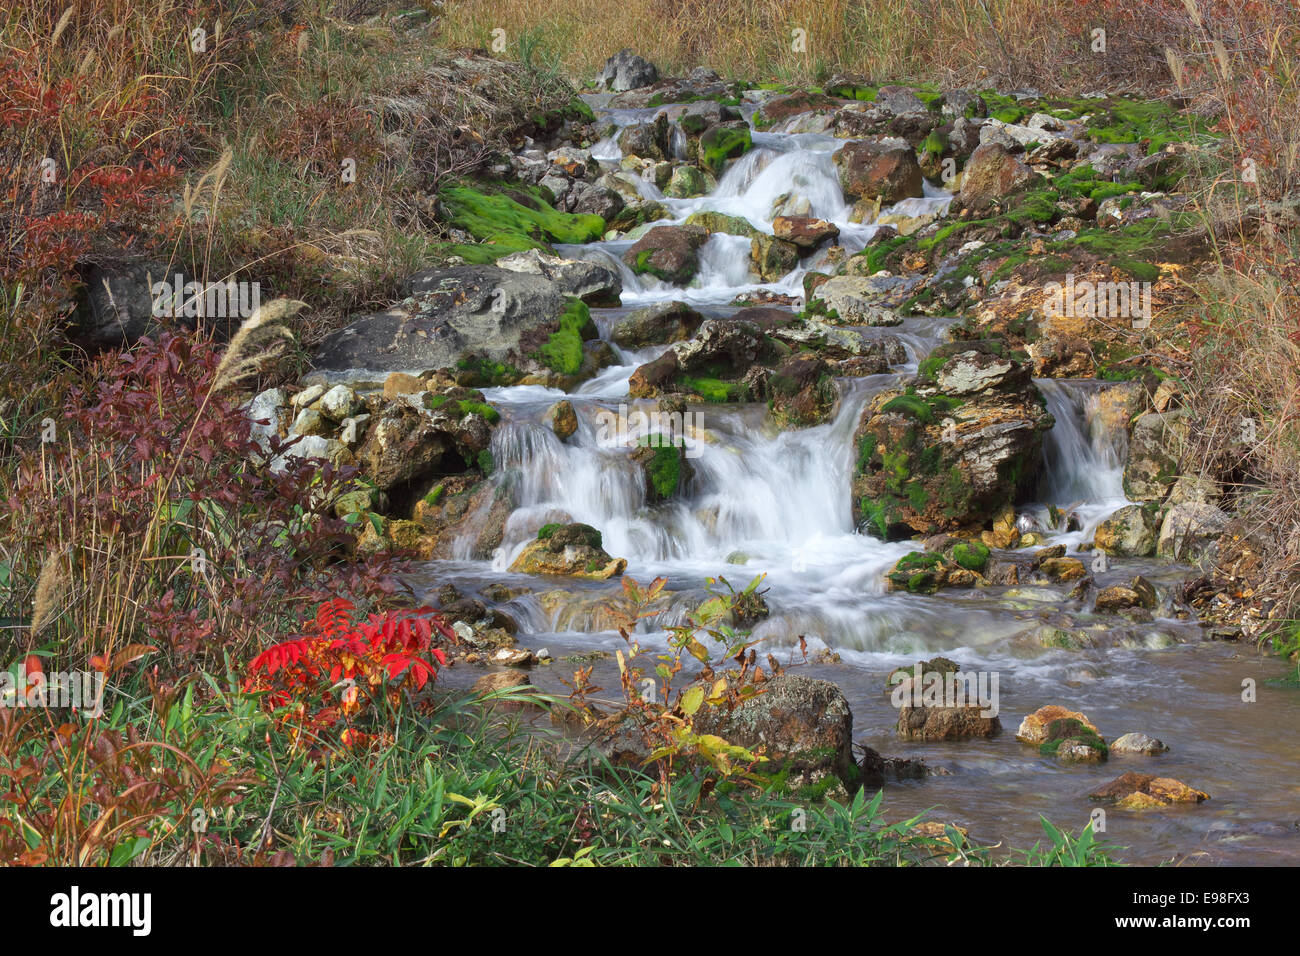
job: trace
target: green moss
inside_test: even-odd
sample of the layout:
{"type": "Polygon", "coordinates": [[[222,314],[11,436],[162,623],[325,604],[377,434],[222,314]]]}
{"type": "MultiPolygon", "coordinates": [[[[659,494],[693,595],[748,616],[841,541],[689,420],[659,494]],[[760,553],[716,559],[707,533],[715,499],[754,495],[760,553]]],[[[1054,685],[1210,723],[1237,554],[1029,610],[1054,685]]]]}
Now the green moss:
{"type": "Polygon", "coordinates": [[[862,254],[865,258],[867,275],[872,275],[887,268],[887,260],[891,253],[912,241],[910,237],[902,236],[897,236],[869,246],[862,254]]]}
{"type": "Polygon", "coordinates": [[[953,560],[962,568],[973,571],[982,572],[986,566],[990,555],[990,549],[980,541],[970,541],[957,544],[953,549],[953,560]]]}
{"type": "Polygon", "coordinates": [[[667,440],[662,440],[660,435],[647,435],[639,439],[639,446],[653,448],[653,456],[647,464],[647,476],[659,498],[668,499],[677,491],[681,480],[681,450],[667,440]]]}
{"type": "Polygon", "coordinates": [[[580,370],[583,359],[583,342],[598,335],[587,305],[577,298],[569,297],[566,306],[559,319],[559,327],[537,351],[533,356],[556,372],[567,375],[574,375],[580,370]]]}
{"type": "Polygon", "coordinates": [[[564,523],[546,523],[538,530],[537,537],[538,540],[549,540],[558,529],[565,527],[564,523]]]}
{"type": "Polygon", "coordinates": [[[459,360],[455,365],[459,370],[469,373],[470,377],[468,384],[478,387],[499,387],[513,385],[524,377],[524,373],[516,367],[507,363],[497,362],[481,358],[473,357],[459,360]]]}
{"type": "Polygon", "coordinates": [[[921,145],[920,152],[923,154],[929,154],[933,156],[940,156],[947,149],[948,145],[947,139],[940,130],[937,128],[930,132],[921,145]]]}
{"type": "Polygon", "coordinates": [[[715,176],[720,174],[728,160],[740,156],[752,148],[752,135],[748,127],[736,127],[714,126],[701,136],[699,146],[699,159],[701,167],[715,176]]]}
{"type": "Polygon", "coordinates": [[[678,384],[687,390],[697,394],[707,402],[718,403],[745,402],[749,400],[749,387],[743,383],[727,382],[716,378],[679,376],[677,380],[678,384]]]}
{"type": "Polygon", "coordinates": [[[1145,143],[1147,155],[1152,155],[1163,150],[1166,145],[1176,142],[1201,142],[1210,136],[1210,125],[1208,121],[1192,113],[1184,113],[1170,103],[1158,100],[1109,99],[1100,103],[1093,103],[1087,129],[1090,136],[1098,142],[1109,143],[1145,143]]]}
{"type": "Polygon", "coordinates": [[[444,483],[439,483],[425,495],[423,499],[424,503],[430,506],[436,505],[441,498],[444,492],[444,483]]]}
{"type": "Polygon", "coordinates": [[[500,419],[500,413],[492,406],[485,403],[467,400],[463,400],[458,403],[462,415],[476,414],[481,416],[491,424],[496,424],[500,419]]]}
{"type": "Polygon", "coordinates": [[[446,187],[439,192],[438,198],[446,214],[448,224],[467,231],[490,249],[461,244],[452,248],[469,261],[491,261],[500,256],[530,248],[549,249],[549,242],[584,243],[600,239],[605,231],[605,222],[600,216],[559,212],[552,207],[538,186],[512,185],[507,192],[502,187],[481,185],[481,189],[465,185],[446,187]],[[483,191],[490,188],[501,190],[494,192],[483,191]]]}
{"type": "Polygon", "coordinates": [[[494,458],[490,450],[485,448],[480,451],[477,456],[476,462],[481,472],[486,476],[490,476],[495,469],[495,465],[494,458]]]}
{"type": "Polygon", "coordinates": [[[1024,110],[1018,107],[1013,107],[1009,106],[999,108],[990,114],[990,118],[995,119],[1008,124],[1018,124],[1025,114],[1024,110]]]}
{"type": "Polygon", "coordinates": [[[875,536],[883,540],[887,539],[890,522],[885,506],[864,497],[859,500],[859,511],[867,528],[875,533],[875,536]]]}

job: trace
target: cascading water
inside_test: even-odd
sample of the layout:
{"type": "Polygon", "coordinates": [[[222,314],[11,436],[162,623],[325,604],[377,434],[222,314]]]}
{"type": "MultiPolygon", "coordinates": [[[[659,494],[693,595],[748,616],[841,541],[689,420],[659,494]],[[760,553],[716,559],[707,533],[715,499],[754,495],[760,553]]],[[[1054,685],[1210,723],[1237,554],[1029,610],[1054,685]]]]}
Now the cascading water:
{"type": "MultiPolygon", "coordinates": [[[[628,399],[628,380],[637,367],[661,354],[665,346],[615,351],[618,362],[569,393],[534,385],[487,389],[486,396],[504,415],[491,443],[497,477],[519,504],[507,521],[502,545],[490,561],[471,561],[468,537],[457,549],[459,560],[429,563],[427,580],[477,594],[486,583],[509,582],[516,596],[500,605],[518,620],[521,642],[559,655],[622,647],[591,602],[618,593],[620,583],[538,579],[507,572],[512,560],[545,522],[577,520],[600,529],[606,551],[629,561],[626,574],[643,581],[662,575],[681,598],[699,593],[707,578],[721,574],[740,586],[761,573],[771,614],[753,630],[761,650],[794,662],[800,636],[837,654],[806,664],[808,674],[836,681],[852,704],[858,737],[879,750],[923,757],[953,773],[941,784],[898,784],[888,802],[899,813],[919,812],[942,800],[954,820],[1025,846],[1038,839],[1037,814],[1086,820],[1077,774],[1050,765],[1006,736],[954,745],[899,743],[883,680],[894,667],[942,653],[969,670],[1000,672],[1003,720],[1014,727],[1020,716],[1046,703],[1070,703],[1110,731],[1151,730],[1183,743],[1162,759],[1161,772],[1185,771],[1208,789],[1227,788],[1226,774],[1255,777],[1239,749],[1215,748],[1204,720],[1236,721],[1217,685],[1236,686],[1235,665],[1224,655],[1153,665],[1138,647],[1196,638],[1196,623],[1169,618],[1118,625],[1128,641],[1106,651],[1047,650],[1032,637],[1045,622],[1069,627],[1092,619],[1067,597],[1071,585],[975,588],[922,596],[884,590],[882,574],[917,544],[883,542],[853,525],[849,499],[855,427],[872,394],[898,385],[948,331],[949,319],[912,317],[896,328],[867,330],[866,335],[894,335],[906,346],[907,362],[882,375],[840,381],[839,408],[829,424],[782,432],[769,426],[764,405],[694,405],[686,435],[690,476],[672,500],[649,505],[643,473],[628,457],[647,425],[634,413],[654,410],[655,403],[628,399]],[[574,404],[578,432],[563,442],[541,421],[549,406],[564,397],[574,404]],[[1174,711],[1160,703],[1171,696],[1187,703],[1174,711]]],[[[1045,438],[1037,505],[1020,510],[1036,521],[1046,541],[1078,553],[1104,518],[1127,503],[1122,484],[1123,440],[1108,430],[1096,395],[1103,382],[1037,381],[1056,423],[1045,438]],[[1050,506],[1077,519],[1072,531],[1054,523],[1050,506]]],[[[637,188],[669,209],[668,225],[704,210],[740,217],[770,233],[775,203],[783,198],[840,227],[838,243],[851,253],[863,247],[878,227],[853,223],[830,157],[842,142],[824,134],[754,133],[754,150],[732,163],[711,196],[667,200],[650,181],[637,188]]],[[[620,271],[623,281],[622,310],[592,310],[604,338],[612,318],[648,302],[677,298],[719,316],[737,296],[761,289],[800,296],[803,277],[825,254],[810,255],[779,281],[760,283],[748,269],[749,239],[715,233],[701,251],[699,274],[687,289],[633,274],[620,260],[631,239],[558,248],[564,256],[599,260],[620,271]]],[[[1187,823],[1175,822],[1123,834],[1151,860],[1187,847],[1187,823]]],[[[1158,563],[1117,560],[1110,572],[1093,574],[1099,588],[1124,581],[1138,571],[1158,581],[1180,573],[1158,563]]],[[[899,204],[892,210],[907,216],[944,212],[950,196],[927,185],[926,196],[899,204]]],[[[663,641],[659,629],[680,621],[685,603],[642,625],[643,642],[663,641]]],[[[563,664],[534,671],[533,682],[562,695],[563,664]]],[[[619,126],[651,120],[658,110],[623,110],[604,115],[619,126]]],[[[593,157],[615,169],[621,154],[612,137],[595,145],[593,157]]],[[[1290,811],[1268,795],[1255,793],[1256,819],[1290,811]]],[[[1267,744],[1250,749],[1267,760],[1267,744]]],[[[1244,825],[1235,815],[1223,827],[1244,825]]]]}

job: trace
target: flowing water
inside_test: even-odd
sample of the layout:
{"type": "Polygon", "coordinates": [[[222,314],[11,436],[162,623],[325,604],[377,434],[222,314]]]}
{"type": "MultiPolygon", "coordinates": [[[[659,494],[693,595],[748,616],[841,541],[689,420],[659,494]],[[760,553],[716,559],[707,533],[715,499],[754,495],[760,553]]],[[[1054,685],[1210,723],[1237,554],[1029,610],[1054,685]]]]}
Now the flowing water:
{"type": "MultiPolygon", "coordinates": [[[[900,328],[866,331],[901,338],[909,359],[889,374],[842,380],[839,407],[828,425],[779,433],[769,425],[764,405],[694,407],[686,438],[692,477],[673,501],[648,507],[643,479],[626,455],[640,434],[636,411],[656,404],[628,399],[628,377],[664,349],[616,350],[620,362],[569,394],[533,385],[486,390],[504,417],[492,440],[498,481],[512,481],[519,506],[508,522],[503,545],[490,561],[471,561],[467,539],[457,560],[431,562],[417,581],[431,588],[450,582],[469,595],[493,581],[533,591],[501,606],[520,622],[520,644],[558,658],[624,646],[591,609],[621,583],[539,579],[505,570],[544,522],[582,521],[602,530],[605,550],[628,561],[627,574],[643,582],[662,575],[685,602],[720,573],[739,588],[761,573],[771,614],[754,630],[762,651],[797,664],[799,638],[839,655],[799,667],[799,672],[837,682],[853,707],[855,739],[888,755],[920,757],[940,772],[921,781],[887,784],[885,807],[900,817],[933,808],[932,817],[968,826],[977,841],[1026,847],[1042,837],[1038,814],[1077,832],[1090,818],[1089,791],[1129,769],[1175,777],[1212,795],[1207,804],[1168,811],[1108,812],[1105,838],[1124,848],[1121,859],[1149,863],[1175,859],[1214,864],[1300,862],[1300,795],[1293,730],[1300,722],[1300,699],[1293,689],[1267,683],[1288,669],[1250,647],[1207,642],[1195,621],[1178,618],[1166,602],[1150,625],[1106,618],[1115,647],[1078,651],[1043,648],[1032,636],[1042,624],[1085,625],[1101,620],[1066,603],[1069,585],[948,590],[929,597],[885,591],[881,575],[914,544],[883,542],[853,527],[849,495],[854,428],[871,395],[897,385],[944,335],[950,320],[909,317],[900,328]],[[938,654],[957,660],[964,670],[998,674],[1003,735],[992,739],[945,743],[903,743],[884,681],[891,669],[938,654]],[[1161,738],[1172,750],[1158,757],[1115,757],[1100,765],[1066,765],[1014,740],[1020,718],[1048,702],[1085,712],[1109,739],[1136,730],[1161,738]],[[563,443],[541,421],[546,408],[565,396],[576,406],[580,429],[563,443]],[[615,443],[602,427],[612,414],[629,426],[615,443]],[[1258,702],[1241,701],[1245,678],[1257,681],[1258,702]],[[557,603],[538,596],[557,588],[568,593],[557,603]]],[[[1045,440],[1037,504],[1018,511],[1074,555],[1105,517],[1126,503],[1121,481],[1124,449],[1096,412],[1097,382],[1039,380],[1056,424],[1045,440]],[[1074,531],[1054,530],[1048,504],[1076,515],[1074,531]]],[[[667,205],[675,223],[702,209],[737,215],[770,233],[772,202],[792,191],[841,228],[839,243],[851,252],[861,248],[877,227],[851,223],[830,156],[842,142],[826,135],[754,133],[755,149],[732,164],[710,197],[665,200],[650,182],[641,191],[667,205]]],[[[562,255],[604,260],[623,273],[622,307],[592,312],[604,336],[617,317],[649,302],[679,298],[714,316],[730,314],[735,296],[760,289],[799,295],[803,273],[820,263],[816,253],[779,281],[759,284],[747,270],[748,240],[715,233],[702,251],[700,277],[686,290],[632,274],[620,261],[628,239],[561,248],[562,255]]],[[[1190,570],[1151,560],[1112,559],[1109,570],[1093,575],[1099,587],[1123,582],[1139,571],[1159,585],[1178,583],[1190,570]]],[[[682,620],[680,603],[642,625],[643,646],[666,647],[663,629],[682,620]]],[[[534,684],[559,694],[573,667],[560,661],[532,672],[534,684]]],[[[935,193],[899,209],[912,215],[946,208],[947,195],[935,193]]],[[[657,109],[608,113],[619,124],[649,120],[657,109]]],[[[608,139],[595,148],[596,157],[616,169],[618,147],[608,139]]],[[[617,686],[613,664],[597,664],[597,683],[617,686]]],[[[453,684],[478,675],[447,672],[453,684]]]]}

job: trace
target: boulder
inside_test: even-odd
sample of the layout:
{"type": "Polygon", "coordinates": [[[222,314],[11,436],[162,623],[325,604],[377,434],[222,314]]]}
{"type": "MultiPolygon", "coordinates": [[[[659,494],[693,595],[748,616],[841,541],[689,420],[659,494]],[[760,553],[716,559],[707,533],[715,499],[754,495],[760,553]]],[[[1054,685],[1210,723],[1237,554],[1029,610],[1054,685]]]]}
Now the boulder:
{"type": "Polygon", "coordinates": [[[1170,506],[1160,527],[1155,549],[1158,555],[1176,560],[1198,560],[1209,546],[1215,542],[1228,526],[1230,518],[1222,509],[1211,503],[1200,501],[1186,501],[1170,506]]]}
{"type": "Polygon", "coordinates": [[[654,226],[624,253],[623,260],[636,275],[649,274],[663,281],[678,285],[685,285],[694,277],[699,267],[698,252],[709,234],[698,226],[654,226]]]}
{"type": "Polygon", "coordinates": [[[1123,479],[1125,494],[1132,500],[1140,502],[1164,501],[1179,476],[1183,451],[1186,444],[1189,425],[1186,410],[1181,408],[1163,412],[1151,412],[1141,415],[1134,421],[1130,435],[1129,455],[1124,468],[1123,479]]]}
{"type": "MultiPolygon", "coordinates": [[[[1043,435],[1054,424],[1025,364],[1008,356],[1000,340],[984,340],[939,346],[922,362],[915,384],[904,391],[886,391],[876,396],[864,411],[855,436],[857,463],[851,489],[854,520],[876,536],[892,538],[952,531],[986,524],[1003,513],[1009,516],[1009,529],[1017,538],[1013,505],[1034,488],[1038,474],[1043,435]]],[[[984,544],[1004,548],[1010,544],[995,537],[984,544]]]]}
{"type": "Polygon", "coordinates": [[[809,302],[809,310],[817,314],[823,314],[830,320],[849,325],[892,326],[902,324],[902,316],[881,301],[885,298],[880,293],[880,283],[873,277],[846,275],[832,277],[819,284],[812,292],[809,302]]]}
{"type": "Polygon", "coordinates": [[[509,570],[514,573],[542,574],[604,580],[622,574],[627,564],[626,559],[615,559],[603,550],[600,532],[585,524],[554,524],[543,526],[536,539],[528,543],[512,563],[509,570]]]}
{"type": "Polygon", "coordinates": [[[544,415],[543,420],[561,440],[565,440],[573,435],[578,429],[578,419],[571,401],[563,400],[551,406],[544,415]]]}
{"type": "Polygon", "coordinates": [[[986,143],[975,150],[968,162],[963,175],[960,198],[963,205],[977,211],[985,210],[998,200],[1006,196],[1027,183],[1033,175],[1032,170],[1014,156],[1002,145],[995,143],[986,143]]]}
{"type": "Polygon", "coordinates": [[[624,49],[607,59],[599,77],[599,84],[609,91],[620,92],[650,86],[659,80],[658,70],[653,63],[627,49],[624,49]]]}
{"type": "Polygon", "coordinates": [[[890,204],[906,198],[923,196],[923,177],[914,149],[903,142],[860,140],[849,142],[833,156],[845,197],[851,201],[878,200],[883,204],[890,204]]]}
{"type": "Polygon", "coordinates": [[[669,124],[665,115],[659,114],[654,120],[627,126],[618,135],[617,142],[624,157],[634,156],[643,160],[664,161],[673,157],[670,142],[669,124]]]}
{"type": "Polygon", "coordinates": [[[413,297],[406,305],[358,318],[323,341],[313,358],[314,377],[326,381],[382,381],[393,370],[413,373],[453,366],[469,356],[523,367],[537,362],[529,353],[559,328],[559,320],[571,302],[558,285],[542,275],[513,271],[492,266],[462,266],[417,274],[410,281],[413,297]]]}
{"type": "Polygon", "coordinates": [[[721,175],[728,161],[744,154],[752,148],[752,135],[749,126],[742,121],[728,121],[711,127],[702,134],[698,143],[697,152],[699,165],[706,172],[716,177],[721,175]]]}
{"type": "Polygon", "coordinates": [[[1210,799],[1209,795],[1174,779],[1130,771],[1088,794],[1090,799],[1110,803],[1119,808],[1136,810],[1166,807],[1174,804],[1197,803],[1210,799]]]}
{"type": "Polygon", "coordinates": [[[627,314],[613,326],[610,335],[613,342],[626,348],[641,348],[648,345],[673,343],[691,338],[703,323],[704,317],[685,303],[678,301],[666,301],[642,308],[627,314]]]}
{"type": "Polygon", "coordinates": [[[498,268],[517,273],[541,276],[551,281],[563,295],[576,297],[592,305],[617,305],[622,291],[621,278],[615,269],[596,261],[566,259],[548,254],[540,250],[533,249],[519,252],[498,259],[496,263],[498,268]]]}
{"type": "Polygon", "coordinates": [[[1119,509],[1099,525],[1094,535],[1094,547],[1111,555],[1142,557],[1152,555],[1156,546],[1156,536],[1153,520],[1148,510],[1138,505],[1130,505],[1119,509]]]}
{"type": "Polygon", "coordinates": [[[760,234],[751,240],[750,262],[755,272],[763,282],[775,281],[781,278],[798,266],[800,255],[799,246],[770,235],[760,234]]]}
{"type": "Polygon", "coordinates": [[[1131,732],[1121,736],[1111,743],[1110,749],[1113,754],[1141,755],[1154,755],[1162,753],[1168,750],[1167,746],[1159,740],[1146,734],[1131,732]]]}
{"type": "Polygon", "coordinates": [[[773,221],[773,233],[776,238],[793,244],[803,253],[810,252],[826,242],[837,238],[840,233],[839,227],[825,220],[810,217],[778,216],[773,221]]]}
{"type": "Polygon", "coordinates": [[[793,675],[780,675],[760,685],[762,691],[729,712],[725,707],[703,706],[694,716],[694,732],[719,736],[729,743],[763,754],[767,761],[763,773],[787,773],[786,786],[823,792],[827,786],[842,783],[852,790],[857,776],[852,753],[852,713],[842,692],[832,682],[793,675]]]}

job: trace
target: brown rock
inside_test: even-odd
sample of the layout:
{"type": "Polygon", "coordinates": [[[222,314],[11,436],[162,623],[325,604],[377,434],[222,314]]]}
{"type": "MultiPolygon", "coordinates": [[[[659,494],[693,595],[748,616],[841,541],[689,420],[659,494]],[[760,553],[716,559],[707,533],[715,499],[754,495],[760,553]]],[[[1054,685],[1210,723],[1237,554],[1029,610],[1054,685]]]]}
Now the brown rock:
{"type": "Polygon", "coordinates": [[[1177,780],[1129,771],[1088,795],[1090,799],[1108,802],[1122,809],[1147,809],[1167,806],[1180,803],[1199,803],[1211,798],[1207,793],[1195,789],[1177,780]]]}

